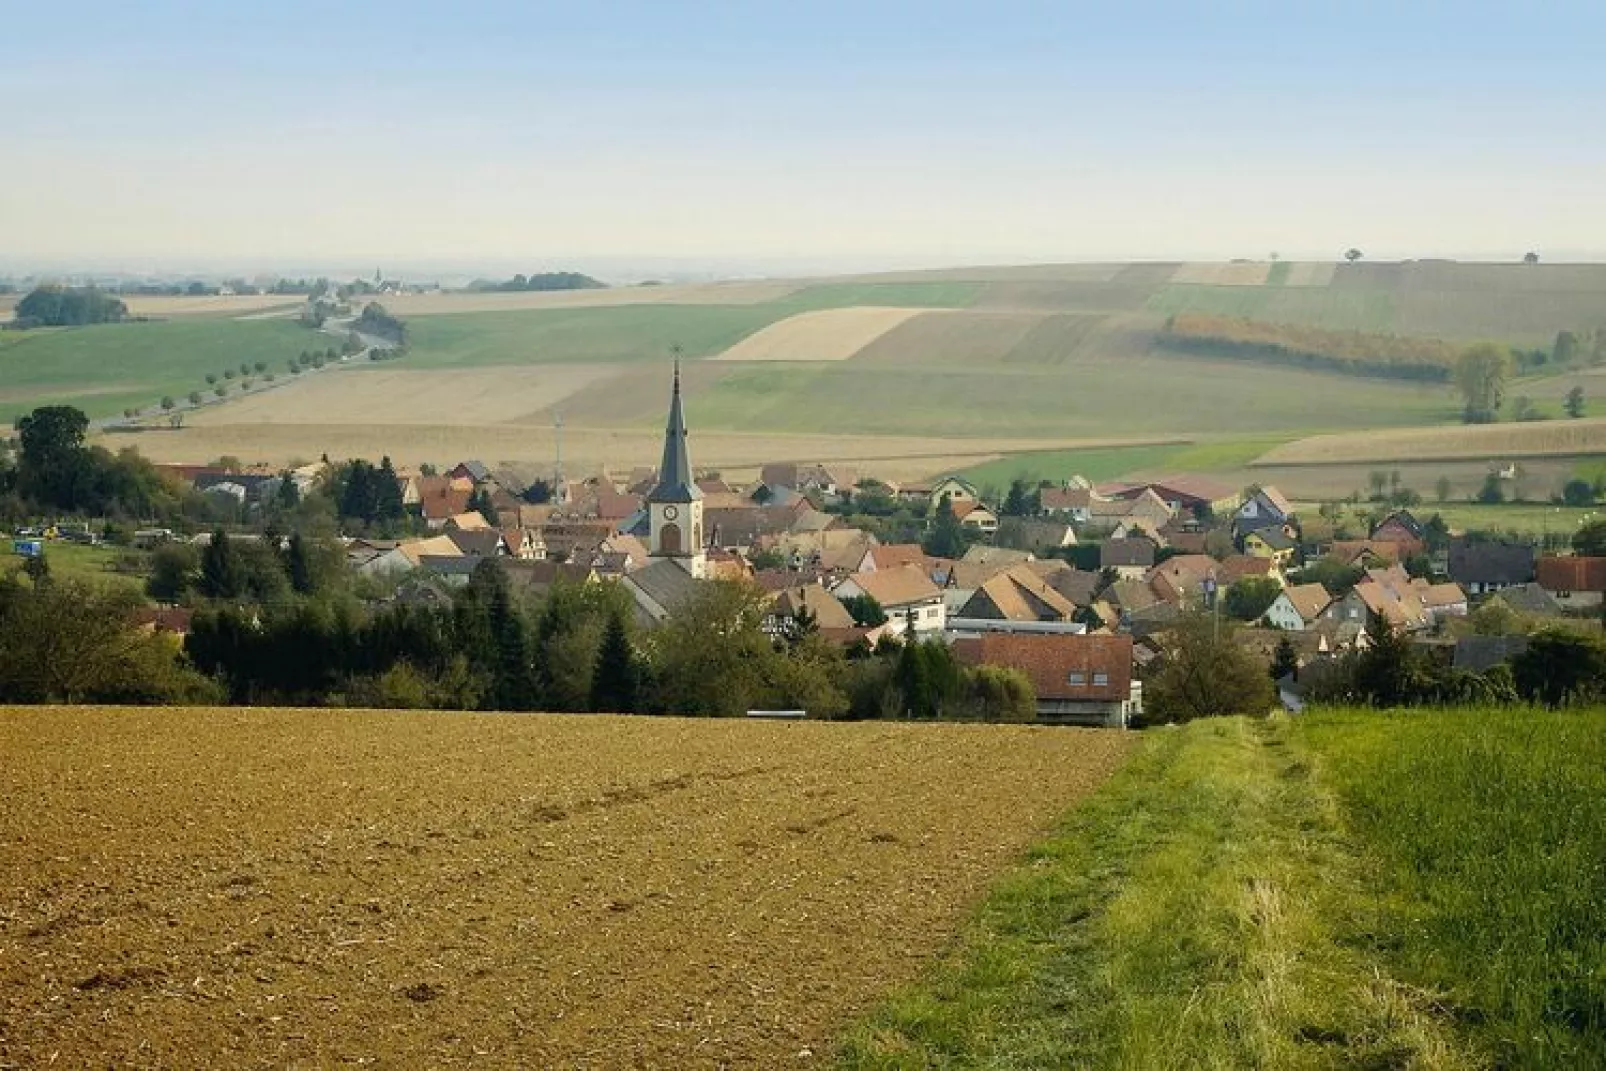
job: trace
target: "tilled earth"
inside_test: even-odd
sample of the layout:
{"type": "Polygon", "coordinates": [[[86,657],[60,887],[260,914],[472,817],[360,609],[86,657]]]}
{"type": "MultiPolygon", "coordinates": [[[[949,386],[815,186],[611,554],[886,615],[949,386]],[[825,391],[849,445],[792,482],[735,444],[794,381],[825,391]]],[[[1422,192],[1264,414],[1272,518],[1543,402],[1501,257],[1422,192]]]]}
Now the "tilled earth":
{"type": "Polygon", "coordinates": [[[0,709],[0,1067],[789,1067],[827,1063],[836,1034],[890,988],[910,980],[942,950],[988,882],[1068,805],[1104,779],[1125,753],[1128,738],[1114,732],[987,726],[728,722],[673,719],[266,710],[0,709]]]}

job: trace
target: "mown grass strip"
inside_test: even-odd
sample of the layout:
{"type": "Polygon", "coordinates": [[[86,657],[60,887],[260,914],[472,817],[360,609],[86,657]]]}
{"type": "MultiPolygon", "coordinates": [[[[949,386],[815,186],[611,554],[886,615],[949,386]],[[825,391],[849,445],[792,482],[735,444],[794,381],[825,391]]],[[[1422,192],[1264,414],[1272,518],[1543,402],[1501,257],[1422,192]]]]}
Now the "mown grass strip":
{"type": "Polygon", "coordinates": [[[1364,899],[1360,864],[1347,849],[1334,799],[1313,780],[1310,755],[1291,741],[1287,723],[1228,719],[1151,733],[1140,752],[1105,788],[1081,806],[987,899],[955,956],[921,985],[905,990],[849,1033],[840,1056],[844,1067],[1141,1068],[1472,1067],[1427,995],[1391,982],[1365,944],[1343,939],[1352,904],[1364,899]]]}

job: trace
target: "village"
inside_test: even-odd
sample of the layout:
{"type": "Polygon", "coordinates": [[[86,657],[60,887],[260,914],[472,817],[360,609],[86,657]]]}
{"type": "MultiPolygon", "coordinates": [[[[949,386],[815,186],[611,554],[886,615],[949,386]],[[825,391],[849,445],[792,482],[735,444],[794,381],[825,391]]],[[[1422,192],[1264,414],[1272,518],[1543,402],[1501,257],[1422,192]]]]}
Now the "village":
{"type": "MultiPolygon", "coordinates": [[[[757,481],[739,485],[693,469],[677,371],[661,466],[546,480],[542,502],[531,502],[529,485],[474,459],[440,472],[395,472],[401,502],[425,534],[399,539],[342,539],[346,564],[355,575],[386,582],[389,601],[445,605],[486,558],[495,561],[519,591],[539,598],[558,585],[619,584],[628,594],[638,628],[661,626],[708,579],[743,580],[764,591],[770,608],[764,630],[779,638],[803,619],[829,642],[851,650],[939,639],[965,664],[1015,668],[1031,679],[1039,721],[1124,727],[1143,718],[1143,682],[1166,657],[1165,635],[1185,616],[1203,614],[1228,623],[1234,641],[1269,667],[1284,707],[1300,709],[1307,681],[1335,659],[1368,649],[1368,627],[1382,620],[1450,668],[1480,673],[1520,655],[1526,638],[1510,623],[1594,614],[1606,589],[1606,559],[1539,554],[1537,547],[1456,534],[1405,509],[1382,509],[1362,534],[1302,512],[1272,485],[1237,490],[1202,476],[1182,474],[1140,482],[1094,484],[1082,478],[1028,489],[1018,481],[1002,501],[988,501],[959,475],[900,485],[828,464],[800,461],[765,463],[757,481]],[[889,513],[914,524],[919,540],[884,541],[889,513]]],[[[279,494],[286,480],[309,492],[328,467],[322,462],[281,473],[169,466],[169,474],[249,510],[279,494]]],[[[145,612],[164,629],[183,632],[189,613],[178,609],[145,612]]],[[[156,530],[135,535],[148,543],[171,536],[156,530]]]]}

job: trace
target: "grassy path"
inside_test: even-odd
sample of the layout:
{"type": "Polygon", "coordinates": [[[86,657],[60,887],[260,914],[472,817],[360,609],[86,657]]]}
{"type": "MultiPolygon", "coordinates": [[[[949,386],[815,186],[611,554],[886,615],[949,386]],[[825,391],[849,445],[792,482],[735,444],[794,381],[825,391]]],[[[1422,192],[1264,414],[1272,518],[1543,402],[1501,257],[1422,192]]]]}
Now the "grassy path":
{"type": "Polygon", "coordinates": [[[1467,1067],[1480,1065],[1443,1010],[1425,991],[1395,981],[1363,925],[1377,915],[1366,883],[1370,862],[1357,855],[1346,835],[1338,801],[1322,784],[1318,761],[1288,723],[1231,719],[1150,733],[1140,754],[1033,853],[990,897],[956,955],[921,986],[897,995],[849,1035],[841,1055],[844,1067],[1143,1068],[1467,1067]]]}

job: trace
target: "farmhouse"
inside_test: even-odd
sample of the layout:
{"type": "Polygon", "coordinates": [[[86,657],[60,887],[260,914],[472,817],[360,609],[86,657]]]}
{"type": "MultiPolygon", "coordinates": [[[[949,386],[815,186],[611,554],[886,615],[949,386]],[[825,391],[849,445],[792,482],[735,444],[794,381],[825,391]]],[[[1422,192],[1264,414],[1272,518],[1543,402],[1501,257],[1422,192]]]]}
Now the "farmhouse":
{"type": "Polygon", "coordinates": [[[1141,683],[1133,679],[1133,638],[1126,636],[988,634],[955,640],[953,646],[956,657],[966,665],[997,665],[1021,670],[1031,679],[1037,696],[1037,713],[1040,720],[1084,725],[1122,727],[1142,712],[1141,683]]]}
{"type": "Polygon", "coordinates": [[[1235,525],[1240,532],[1248,532],[1270,527],[1281,527],[1289,522],[1294,514],[1293,507],[1276,487],[1268,485],[1254,489],[1239,507],[1234,517],[1235,525]]]}
{"type": "Polygon", "coordinates": [[[1077,607],[1072,602],[1024,565],[1017,565],[983,583],[965,603],[957,616],[964,618],[1016,621],[1071,621],[1077,607]]]}
{"type": "Polygon", "coordinates": [[[1153,565],[1155,556],[1155,545],[1147,538],[1138,538],[1105,540],[1100,546],[1100,569],[1113,569],[1121,579],[1141,579],[1153,565]]]}
{"type": "Polygon", "coordinates": [[[1471,594],[1482,594],[1534,581],[1536,574],[1533,548],[1529,545],[1486,542],[1473,543],[1462,536],[1450,541],[1448,571],[1450,579],[1460,585],[1471,594]]]}

